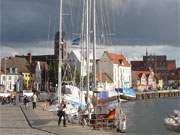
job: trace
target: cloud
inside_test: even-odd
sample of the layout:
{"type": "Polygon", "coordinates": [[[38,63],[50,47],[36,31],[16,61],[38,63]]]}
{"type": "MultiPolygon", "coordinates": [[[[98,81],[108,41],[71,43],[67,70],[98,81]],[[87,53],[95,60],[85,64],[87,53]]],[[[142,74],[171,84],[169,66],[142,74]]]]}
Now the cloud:
{"type": "Polygon", "coordinates": [[[9,44],[6,47],[5,45],[1,46],[0,56],[9,56],[20,55],[24,55],[28,53],[32,53],[34,55],[40,55],[53,54],[54,52],[54,41],[37,41],[39,42],[23,43],[13,43],[13,45],[9,44]],[[16,47],[9,47],[11,46],[18,46],[16,47]]]}
{"type": "Polygon", "coordinates": [[[108,50],[109,52],[120,53],[127,57],[129,61],[136,60],[142,60],[142,56],[146,55],[146,49],[148,50],[148,54],[157,55],[166,55],[168,60],[169,59],[176,60],[177,67],[180,67],[180,56],[179,51],[180,53],[180,47],[170,46],[159,45],[147,46],[138,45],[134,46],[133,45],[131,46],[121,45],[123,46],[105,46],[101,45],[97,47],[102,49],[98,49],[97,53],[99,53],[98,56],[100,56],[103,52],[108,50]]]}
{"type": "MultiPolygon", "coordinates": [[[[2,42],[29,42],[36,41],[47,40],[48,26],[48,22],[49,16],[56,16],[57,18],[58,12],[58,5],[56,4],[59,0],[51,0],[51,2],[47,0],[30,0],[32,1],[26,0],[3,0],[2,3],[1,13],[2,19],[1,24],[2,22],[2,30],[1,32],[2,42]]],[[[53,18],[51,23],[54,24],[55,22],[54,18],[53,18]]]]}
{"type": "MultiPolygon", "coordinates": [[[[133,45],[131,46],[124,45],[120,46],[110,46],[98,45],[97,48],[97,57],[99,58],[101,57],[103,52],[106,51],[117,53],[120,53],[127,57],[129,61],[136,60],[142,60],[142,55],[143,57],[146,53],[146,49],[147,49],[149,54],[156,55],[166,55],[167,57],[167,59],[171,59],[176,60],[177,67],[180,67],[180,56],[179,51],[180,53],[180,47],[170,46],[159,45],[147,46],[138,45],[134,46],[133,45]]],[[[53,54],[54,52],[54,42],[52,41],[45,41],[41,42],[35,42],[27,44],[26,42],[26,45],[28,46],[24,46],[24,44],[18,44],[18,48],[8,47],[13,45],[4,46],[3,45],[0,52],[0,56],[6,56],[23,55],[29,53],[29,52],[33,54],[34,55],[42,55],[53,54]]],[[[74,49],[69,46],[69,50],[74,49]]]]}
{"type": "Polygon", "coordinates": [[[111,1],[106,0],[104,1],[107,1],[107,6],[113,4],[112,8],[113,12],[109,12],[108,13],[107,8],[101,9],[104,11],[99,11],[99,14],[103,14],[102,15],[100,19],[104,21],[101,24],[102,29],[106,30],[105,33],[106,34],[110,33],[114,33],[115,35],[111,37],[114,42],[114,44],[125,44],[129,45],[134,44],[140,44],[145,45],[143,44],[151,45],[155,44],[160,45],[164,44],[168,45],[179,46],[180,44],[180,40],[179,42],[180,37],[179,33],[180,29],[179,25],[180,11],[179,12],[180,1],[178,0],[125,0],[122,5],[122,0],[114,2],[115,0],[111,3],[111,1]]]}
{"type": "MultiPolygon", "coordinates": [[[[145,44],[150,45],[155,44],[159,45],[164,44],[174,46],[180,46],[179,24],[179,20],[180,14],[179,7],[180,5],[179,0],[97,0],[97,34],[100,38],[102,34],[106,35],[110,33],[114,33],[114,36],[105,36],[104,35],[105,39],[99,39],[97,43],[102,43],[104,40],[106,44],[109,44],[111,39],[112,44],[117,45],[123,44],[127,45],[136,44],[145,44]]],[[[48,32],[50,36],[50,40],[53,40],[55,32],[58,30],[59,18],[59,0],[3,0],[1,3],[1,32],[0,34],[2,43],[5,44],[9,42],[35,42],[47,40],[48,32]],[[51,22],[49,31],[49,17],[51,22]]],[[[64,16],[64,30],[71,39],[72,33],[76,33],[80,31],[81,18],[82,14],[82,0],[64,0],[64,13],[71,14],[64,16]]]]}

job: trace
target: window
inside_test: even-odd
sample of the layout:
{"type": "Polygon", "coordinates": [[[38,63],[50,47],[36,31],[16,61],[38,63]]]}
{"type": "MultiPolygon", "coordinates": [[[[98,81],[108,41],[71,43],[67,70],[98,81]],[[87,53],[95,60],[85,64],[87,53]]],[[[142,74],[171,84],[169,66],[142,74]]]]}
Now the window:
{"type": "Polygon", "coordinates": [[[11,76],[9,76],[8,80],[11,80],[11,76]]]}
{"type": "Polygon", "coordinates": [[[18,76],[15,76],[14,79],[16,82],[18,80],[18,76]]]}

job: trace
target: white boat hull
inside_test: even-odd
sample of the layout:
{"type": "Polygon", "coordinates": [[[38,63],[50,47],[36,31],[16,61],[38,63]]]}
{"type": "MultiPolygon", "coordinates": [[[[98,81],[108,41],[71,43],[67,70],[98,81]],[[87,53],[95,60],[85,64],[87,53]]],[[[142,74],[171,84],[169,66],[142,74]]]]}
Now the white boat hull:
{"type": "Polygon", "coordinates": [[[180,119],[176,121],[172,118],[166,118],[164,121],[165,126],[170,130],[177,131],[175,132],[180,132],[180,119]]]}

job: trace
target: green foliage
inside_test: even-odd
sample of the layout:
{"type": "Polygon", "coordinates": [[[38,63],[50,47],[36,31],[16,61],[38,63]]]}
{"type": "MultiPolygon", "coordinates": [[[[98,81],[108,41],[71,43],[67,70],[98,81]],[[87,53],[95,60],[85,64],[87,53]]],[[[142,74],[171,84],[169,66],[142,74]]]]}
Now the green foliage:
{"type": "MultiPolygon", "coordinates": [[[[64,63],[62,66],[62,81],[75,81],[76,85],[78,86],[80,82],[80,71],[77,70],[75,66],[75,65],[64,63]]],[[[53,84],[54,87],[58,82],[58,61],[51,61],[49,64],[49,69],[48,73],[49,77],[48,77],[50,82],[54,83],[53,84]]]]}
{"type": "Polygon", "coordinates": [[[49,64],[49,68],[48,72],[49,78],[48,76],[50,83],[51,81],[54,87],[58,82],[58,61],[51,61],[49,64]]]}

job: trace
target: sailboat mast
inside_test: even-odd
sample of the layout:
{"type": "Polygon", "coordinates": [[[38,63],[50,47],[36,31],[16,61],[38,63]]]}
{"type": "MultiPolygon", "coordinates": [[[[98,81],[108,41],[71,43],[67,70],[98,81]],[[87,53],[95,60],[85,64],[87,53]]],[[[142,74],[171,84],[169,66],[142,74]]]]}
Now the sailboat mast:
{"type": "Polygon", "coordinates": [[[93,84],[94,88],[95,91],[96,87],[96,0],[94,0],[93,3],[93,74],[94,72],[93,76],[93,80],[94,86],[93,84]]]}
{"type": "Polygon", "coordinates": [[[81,93],[80,100],[82,105],[82,93],[84,86],[84,57],[85,59],[84,54],[84,45],[85,47],[84,43],[85,45],[84,40],[84,29],[85,15],[85,6],[86,4],[83,0],[83,9],[82,18],[81,33],[81,78],[80,85],[81,93]]]}
{"type": "MultiPolygon", "coordinates": [[[[86,67],[87,65],[87,103],[91,102],[89,100],[89,0],[86,0],[86,49],[87,63],[86,67]]],[[[89,111],[89,104],[88,106],[88,113],[89,111]]]]}
{"type": "Polygon", "coordinates": [[[63,0],[60,0],[60,5],[59,14],[60,12],[59,21],[59,55],[58,59],[59,57],[58,71],[58,103],[60,103],[61,99],[61,83],[62,85],[61,80],[61,73],[62,75],[61,70],[62,61],[61,52],[62,38],[62,5],[63,1],[62,3],[63,0]]]}

